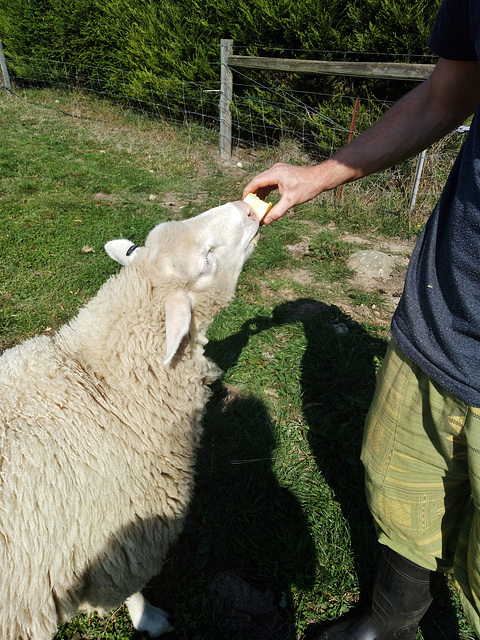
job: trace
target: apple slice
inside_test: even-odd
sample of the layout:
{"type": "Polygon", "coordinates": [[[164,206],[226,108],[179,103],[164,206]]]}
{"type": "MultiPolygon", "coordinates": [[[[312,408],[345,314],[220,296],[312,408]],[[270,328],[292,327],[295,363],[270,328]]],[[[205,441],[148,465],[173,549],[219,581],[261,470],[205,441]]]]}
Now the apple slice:
{"type": "Polygon", "coordinates": [[[262,200],[254,193],[248,193],[243,200],[248,204],[255,213],[259,220],[260,224],[264,218],[271,209],[273,205],[262,200]]]}

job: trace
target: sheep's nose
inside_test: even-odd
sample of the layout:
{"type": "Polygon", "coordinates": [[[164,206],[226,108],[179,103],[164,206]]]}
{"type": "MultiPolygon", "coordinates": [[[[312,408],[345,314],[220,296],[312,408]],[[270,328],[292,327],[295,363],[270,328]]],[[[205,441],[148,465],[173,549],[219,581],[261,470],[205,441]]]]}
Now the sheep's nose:
{"type": "Polygon", "coordinates": [[[239,200],[234,203],[238,208],[246,213],[249,218],[254,218],[257,216],[256,215],[251,208],[249,204],[248,204],[242,200],[239,200]]]}

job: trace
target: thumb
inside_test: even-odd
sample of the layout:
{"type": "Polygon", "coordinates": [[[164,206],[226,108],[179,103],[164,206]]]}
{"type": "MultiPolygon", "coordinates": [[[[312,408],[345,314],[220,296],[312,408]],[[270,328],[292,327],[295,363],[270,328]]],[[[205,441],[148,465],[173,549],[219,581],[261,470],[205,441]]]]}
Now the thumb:
{"type": "Polygon", "coordinates": [[[261,223],[268,225],[282,217],[294,204],[287,196],[282,196],[279,201],[275,204],[265,217],[261,223]]]}

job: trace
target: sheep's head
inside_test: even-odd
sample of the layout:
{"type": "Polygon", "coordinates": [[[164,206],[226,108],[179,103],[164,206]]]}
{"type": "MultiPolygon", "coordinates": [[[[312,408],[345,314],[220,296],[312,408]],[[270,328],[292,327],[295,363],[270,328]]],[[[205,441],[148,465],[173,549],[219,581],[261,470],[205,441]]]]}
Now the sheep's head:
{"type": "Polygon", "coordinates": [[[161,286],[165,292],[166,326],[166,355],[165,364],[169,364],[175,355],[183,339],[191,330],[204,332],[219,310],[228,305],[234,294],[238,278],[244,263],[254,249],[258,235],[258,219],[248,204],[239,201],[220,206],[184,221],[163,223],[154,228],[148,236],[144,248],[138,248],[127,240],[118,240],[107,243],[105,247],[110,256],[124,265],[137,260],[145,261],[154,286],[161,286]]]}

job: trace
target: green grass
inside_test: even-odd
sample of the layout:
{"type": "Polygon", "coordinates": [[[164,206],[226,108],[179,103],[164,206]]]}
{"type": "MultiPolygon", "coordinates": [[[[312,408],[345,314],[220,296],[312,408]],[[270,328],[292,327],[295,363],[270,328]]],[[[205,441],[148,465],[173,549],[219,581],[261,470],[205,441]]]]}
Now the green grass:
{"type": "MultiPolygon", "coordinates": [[[[198,460],[196,490],[185,529],[159,576],[145,589],[150,601],[173,613],[175,628],[171,640],[253,640],[245,635],[222,631],[221,619],[213,609],[208,587],[219,571],[241,570],[255,584],[273,588],[299,638],[309,622],[337,618],[368,596],[375,536],[363,493],[363,471],[359,458],[364,419],[373,394],[375,373],[386,349],[388,330],[374,312],[386,305],[382,294],[355,290],[346,261],[358,245],[346,241],[342,232],[411,237],[412,223],[401,213],[389,217],[345,191],[343,204],[330,195],[301,207],[262,231],[259,246],[245,267],[234,302],[213,322],[207,351],[226,373],[216,385],[204,420],[205,434],[198,460]],[[286,247],[302,242],[309,244],[306,255],[296,258],[286,247]],[[335,331],[340,323],[349,329],[345,335],[335,331]]],[[[250,175],[278,160],[295,160],[295,149],[287,145],[242,156],[244,169],[218,161],[215,136],[193,126],[177,127],[144,118],[81,95],[31,91],[20,96],[0,95],[3,143],[0,147],[0,239],[3,247],[0,268],[0,348],[6,348],[34,334],[54,330],[74,314],[117,268],[102,251],[105,241],[126,236],[141,244],[149,230],[160,221],[192,216],[214,205],[239,198],[250,175]]],[[[81,615],[59,631],[58,640],[133,639],[143,636],[134,633],[123,607],[104,620],[81,615]]],[[[473,638],[451,590],[443,589],[441,603],[425,623],[417,638],[441,638],[438,629],[457,625],[459,639],[473,638]]]]}

